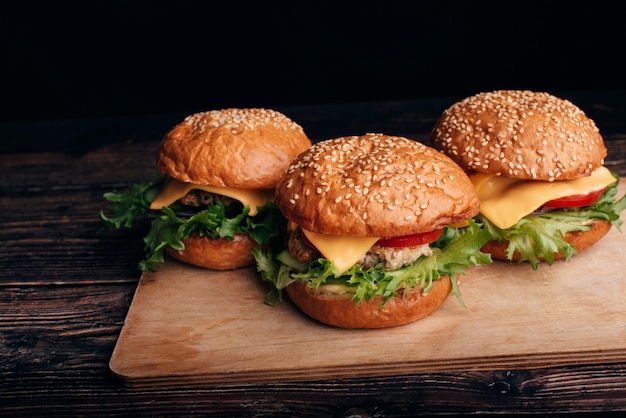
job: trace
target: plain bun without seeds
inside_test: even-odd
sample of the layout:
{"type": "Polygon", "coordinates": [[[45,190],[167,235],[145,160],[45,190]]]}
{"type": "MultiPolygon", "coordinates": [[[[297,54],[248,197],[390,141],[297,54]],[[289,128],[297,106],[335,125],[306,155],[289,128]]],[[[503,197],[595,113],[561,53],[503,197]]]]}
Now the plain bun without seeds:
{"type": "Polygon", "coordinates": [[[383,297],[375,297],[369,300],[364,300],[355,305],[351,294],[338,294],[325,293],[321,290],[313,288],[302,282],[291,283],[286,289],[291,301],[308,316],[325,324],[342,328],[365,329],[387,328],[411,323],[427,316],[440,307],[448,298],[452,289],[450,277],[444,277],[433,282],[433,287],[426,293],[414,288],[388,301],[381,307],[384,301],[383,297]]]}
{"type": "Polygon", "coordinates": [[[597,126],[581,109],[569,101],[544,92],[536,92],[524,90],[500,90],[477,94],[463,99],[446,109],[433,128],[431,136],[434,147],[444,152],[465,170],[496,174],[506,177],[533,180],[563,180],[587,176],[603,164],[607,151],[597,126]]]}
{"type": "Polygon", "coordinates": [[[204,237],[194,234],[183,240],[185,246],[184,250],[177,250],[169,246],[165,247],[165,252],[172,258],[182,262],[200,267],[216,270],[229,270],[247,266],[254,264],[254,259],[251,250],[259,245],[247,235],[237,233],[232,241],[224,238],[218,239],[212,239],[208,237],[204,237]]]}

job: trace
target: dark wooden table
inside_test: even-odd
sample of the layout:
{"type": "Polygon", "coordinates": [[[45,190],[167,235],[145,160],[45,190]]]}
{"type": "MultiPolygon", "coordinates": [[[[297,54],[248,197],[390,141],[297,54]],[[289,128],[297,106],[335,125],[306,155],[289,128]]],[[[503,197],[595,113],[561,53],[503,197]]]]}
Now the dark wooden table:
{"type": "MultiPolygon", "coordinates": [[[[499,370],[417,374],[392,377],[259,385],[242,383],[238,386],[150,391],[126,389],[110,372],[108,364],[140,276],[136,266],[143,254],[142,241],[147,225],[101,235],[98,212],[105,204],[102,194],[152,177],[157,146],[164,133],[185,117],[185,113],[95,119],[5,122],[0,125],[0,416],[183,416],[196,415],[237,416],[352,416],[391,417],[428,414],[518,414],[626,412],[626,364],[595,364],[527,370],[499,370]]],[[[428,132],[441,112],[460,97],[394,102],[342,104],[277,108],[299,122],[314,141],[336,136],[374,132],[401,135],[428,143],[428,132]]],[[[622,176],[626,175],[626,91],[620,91],[552,92],[573,101],[598,123],[610,151],[605,165],[622,176]]]]}

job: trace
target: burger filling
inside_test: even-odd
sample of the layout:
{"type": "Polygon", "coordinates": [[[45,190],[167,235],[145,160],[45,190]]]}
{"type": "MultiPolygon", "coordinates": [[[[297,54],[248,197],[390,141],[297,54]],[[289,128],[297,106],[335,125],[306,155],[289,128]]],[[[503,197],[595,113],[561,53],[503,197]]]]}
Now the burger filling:
{"type": "Polygon", "coordinates": [[[226,196],[215,193],[208,192],[203,190],[193,189],[184,196],[177,201],[184,206],[199,207],[206,206],[217,200],[221,201],[225,207],[228,207],[239,202],[236,199],[226,196]]]}
{"type": "MultiPolygon", "coordinates": [[[[168,245],[176,250],[185,250],[184,240],[193,235],[207,238],[233,240],[236,234],[246,234],[259,245],[267,244],[280,233],[286,222],[272,201],[263,198],[263,192],[258,193],[253,212],[250,206],[233,197],[197,188],[191,185],[158,177],[153,181],[137,183],[124,192],[110,192],[105,194],[105,198],[114,204],[99,213],[104,225],[104,230],[131,226],[136,216],[145,215],[151,222],[149,232],[144,239],[147,258],[139,263],[139,268],[143,271],[156,269],[156,264],[164,261],[163,251],[168,245]],[[172,185],[183,187],[184,193],[180,193],[177,199],[169,199],[168,204],[153,205],[163,196],[163,190],[172,185]]],[[[225,192],[236,196],[243,194],[250,196],[254,195],[254,191],[230,189],[225,192]]]]}
{"type": "Polygon", "coordinates": [[[423,256],[430,256],[434,253],[428,244],[424,244],[416,246],[400,248],[394,247],[385,247],[378,245],[374,245],[364,256],[360,262],[366,268],[371,268],[378,264],[382,264],[382,270],[396,270],[402,267],[408,266],[412,264],[419,258],[423,256]]]}
{"type": "MultiPolygon", "coordinates": [[[[381,265],[384,271],[395,270],[413,264],[420,256],[431,256],[433,252],[429,244],[424,244],[420,245],[403,247],[393,247],[377,245],[372,246],[368,252],[364,254],[356,264],[360,265],[367,269],[371,268],[377,265],[381,265]]],[[[301,262],[308,263],[312,262],[322,257],[320,252],[307,241],[299,227],[290,233],[288,241],[288,248],[291,255],[301,262]]]]}
{"type": "MultiPolygon", "coordinates": [[[[416,287],[426,294],[432,288],[433,282],[446,276],[451,278],[452,286],[452,293],[462,303],[456,279],[458,274],[462,274],[467,267],[492,263],[490,255],[480,252],[481,247],[490,239],[489,232],[471,219],[462,226],[448,226],[434,234],[416,234],[434,236],[433,242],[402,246],[380,245],[376,243],[359,258],[356,263],[345,269],[338,269],[336,265],[323,256],[308,240],[300,228],[292,228],[284,250],[279,248],[275,255],[272,248],[256,248],[252,250],[261,277],[271,285],[264,301],[270,305],[277,305],[282,299],[282,290],[295,281],[303,282],[316,289],[333,290],[340,289],[342,294],[349,294],[355,303],[377,296],[383,297],[383,304],[391,298],[400,296],[404,289],[416,287]]],[[[387,242],[388,238],[381,238],[382,242],[387,242]]]]}
{"type": "Polygon", "coordinates": [[[569,232],[583,232],[589,230],[597,219],[607,221],[619,229],[622,223],[620,216],[622,211],[626,208],[626,196],[616,199],[618,188],[619,176],[612,174],[613,183],[601,189],[584,194],[568,196],[548,201],[531,213],[518,219],[511,225],[500,225],[482,212],[476,216],[476,220],[484,225],[495,241],[508,241],[507,257],[512,260],[516,252],[520,254],[519,262],[528,261],[533,269],[537,269],[539,264],[543,260],[550,266],[555,261],[555,254],[561,254],[566,261],[576,254],[576,248],[565,240],[565,235],[569,232]]]}

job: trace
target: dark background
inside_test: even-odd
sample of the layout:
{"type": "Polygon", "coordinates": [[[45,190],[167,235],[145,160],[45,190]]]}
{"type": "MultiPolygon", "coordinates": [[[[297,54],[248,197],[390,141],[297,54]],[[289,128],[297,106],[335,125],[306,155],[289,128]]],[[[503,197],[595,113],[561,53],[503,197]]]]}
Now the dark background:
{"type": "Polygon", "coordinates": [[[274,106],[470,95],[480,91],[503,88],[524,88],[551,91],[624,88],[625,21],[618,2],[508,1],[495,2],[450,0],[358,2],[293,1],[289,2],[165,1],[129,0],[125,1],[35,2],[26,0],[0,6],[1,87],[1,120],[12,120],[119,115],[176,111],[191,112],[231,106],[274,106]]]}

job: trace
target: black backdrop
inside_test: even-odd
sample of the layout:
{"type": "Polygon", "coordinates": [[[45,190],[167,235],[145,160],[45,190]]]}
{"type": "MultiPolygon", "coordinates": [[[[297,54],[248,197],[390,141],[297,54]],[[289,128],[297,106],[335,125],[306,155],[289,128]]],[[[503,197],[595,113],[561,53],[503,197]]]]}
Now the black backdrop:
{"type": "Polygon", "coordinates": [[[0,46],[3,52],[0,68],[2,120],[116,115],[172,111],[190,112],[230,106],[281,106],[297,104],[400,99],[439,96],[465,96],[480,91],[502,88],[525,88],[550,91],[625,88],[624,17],[617,2],[526,1],[500,2],[449,0],[358,2],[293,1],[289,2],[183,1],[150,1],[146,0],[61,2],[24,1],[0,5],[0,46]]]}

